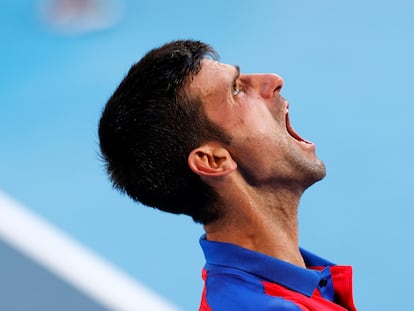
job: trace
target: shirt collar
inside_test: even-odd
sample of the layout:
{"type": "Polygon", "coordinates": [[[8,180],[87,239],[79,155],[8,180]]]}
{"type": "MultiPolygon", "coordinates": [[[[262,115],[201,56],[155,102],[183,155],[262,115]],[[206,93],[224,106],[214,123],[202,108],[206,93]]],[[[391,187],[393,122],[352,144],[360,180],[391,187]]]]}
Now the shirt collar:
{"type": "Polygon", "coordinates": [[[309,267],[326,267],[325,269],[317,270],[303,268],[264,254],[249,250],[230,243],[215,242],[207,240],[204,234],[200,239],[200,244],[203,250],[208,265],[226,267],[238,269],[255,275],[263,280],[273,282],[295,291],[306,295],[310,297],[321,280],[330,275],[329,266],[335,265],[334,264],[303,249],[299,249],[308,268],[309,267]]]}

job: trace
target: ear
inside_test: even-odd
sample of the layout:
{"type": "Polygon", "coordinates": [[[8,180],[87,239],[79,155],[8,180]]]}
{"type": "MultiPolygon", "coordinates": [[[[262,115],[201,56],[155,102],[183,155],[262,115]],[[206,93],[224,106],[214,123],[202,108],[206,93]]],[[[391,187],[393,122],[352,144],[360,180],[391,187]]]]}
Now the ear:
{"type": "Polygon", "coordinates": [[[237,163],[233,159],[227,149],[226,149],[221,146],[210,143],[207,143],[195,149],[189,154],[188,159],[188,164],[191,170],[195,173],[200,176],[209,176],[214,177],[223,176],[228,174],[233,171],[237,169],[237,163]]]}

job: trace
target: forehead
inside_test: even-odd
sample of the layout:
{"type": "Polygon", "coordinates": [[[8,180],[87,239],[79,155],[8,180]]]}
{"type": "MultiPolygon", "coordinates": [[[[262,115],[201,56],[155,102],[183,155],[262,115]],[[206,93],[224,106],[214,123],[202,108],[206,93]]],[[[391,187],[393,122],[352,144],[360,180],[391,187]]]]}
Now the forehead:
{"type": "Polygon", "coordinates": [[[237,71],[236,67],[234,66],[222,63],[208,59],[204,59],[201,64],[201,68],[199,72],[194,77],[190,84],[190,89],[193,94],[200,96],[203,98],[207,97],[217,92],[221,89],[227,88],[227,85],[231,85],[234,76],[237,71]]]}

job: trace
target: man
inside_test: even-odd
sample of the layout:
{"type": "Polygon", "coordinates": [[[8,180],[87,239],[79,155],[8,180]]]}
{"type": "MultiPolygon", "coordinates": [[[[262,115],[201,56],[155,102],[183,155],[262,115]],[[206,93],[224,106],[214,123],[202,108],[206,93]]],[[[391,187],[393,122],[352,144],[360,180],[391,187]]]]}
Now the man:
{"type": "Polygon", "coordinates": [[[110,176],[115,186],[135,200],[167,212],[187,215],[204,225],[206,234],[200,240],[207,262],[203,271],[205,283],[200,310],[319,310],[355,310],[352,295],[351,268],[334,265],[300,248],[298,244],[298,203],[305,189],[325,176],[325,165],[315,156],[315,145],[301,138],[291,127],[288,114],[288,102],[280,95],[284,80],[273,74],[242,74],[237,66],[218,63],[216,51],[202,42],[188,40],[171,42],[146,54],[129,72],[108,102],[101,118],[99,128],[100,147],[110,176]]]}

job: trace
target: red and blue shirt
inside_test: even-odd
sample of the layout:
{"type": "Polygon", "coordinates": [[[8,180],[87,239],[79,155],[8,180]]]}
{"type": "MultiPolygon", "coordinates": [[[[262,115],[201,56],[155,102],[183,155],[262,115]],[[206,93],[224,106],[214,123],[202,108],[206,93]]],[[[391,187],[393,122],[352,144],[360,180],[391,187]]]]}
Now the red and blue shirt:
{"type": "Polygon", "coordinates": [[[199,311],[265,311],[269,310],[278,311],[356,311],[353,300],[352,291],[352,268],[348,266],[338,266],[303,249],[300,249],[307,268],[303,268],[272,257],[237,246],[233,244],[209,241],[203,236],[200,241],[206,260],[206,264],[203,270],[203,277],[205,284],[199,311]]]}

